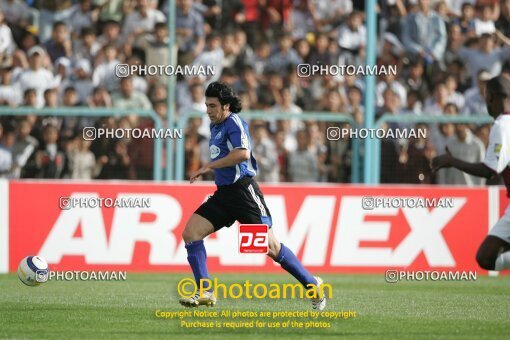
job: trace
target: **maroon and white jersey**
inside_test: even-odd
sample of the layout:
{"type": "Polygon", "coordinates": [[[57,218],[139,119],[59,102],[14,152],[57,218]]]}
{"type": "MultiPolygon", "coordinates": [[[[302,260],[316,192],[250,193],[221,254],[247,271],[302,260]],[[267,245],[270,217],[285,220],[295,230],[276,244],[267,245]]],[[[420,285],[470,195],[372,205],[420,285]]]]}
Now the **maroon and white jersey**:
{"type": "Polygon", "coordinates": [[[489,138],[489,142],[483,163],[498,174],[502,173],[505,185],[507,189],[507,196],[510,197],[510,165],[509,167],[510,159],[510,112],[498,116],[491,129],[489,138]]]}

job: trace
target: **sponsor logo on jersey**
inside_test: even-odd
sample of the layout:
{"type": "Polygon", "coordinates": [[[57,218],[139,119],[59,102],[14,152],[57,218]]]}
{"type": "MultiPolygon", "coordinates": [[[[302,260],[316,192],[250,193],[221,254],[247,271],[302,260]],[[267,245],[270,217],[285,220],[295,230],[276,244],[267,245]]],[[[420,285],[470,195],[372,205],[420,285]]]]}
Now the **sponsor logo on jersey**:
{"type": "Polygon", "coordinates": [[[502,144],[495,144],[494,149],[494,153],[499,154],[501,150],[502,146],[502,144]]]}
{"type": "Polygon", "coordinates": [[[215,145],[211,145],[210,148],[211,159],[213,159],[219,156],[220,152],[220,148],[215,145]]]}

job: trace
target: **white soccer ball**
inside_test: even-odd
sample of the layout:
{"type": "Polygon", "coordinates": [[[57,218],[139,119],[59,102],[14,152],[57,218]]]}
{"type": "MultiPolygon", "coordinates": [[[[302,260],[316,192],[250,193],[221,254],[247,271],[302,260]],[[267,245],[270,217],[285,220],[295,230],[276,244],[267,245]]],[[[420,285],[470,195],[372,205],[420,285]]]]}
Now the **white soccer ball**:
{"type": "Polygon", "coordinates": [[[38,256],[26,256],[19,264],[17,273],[19,278],[25,285],[32,286],[37,286],[47,281],[48,277],[48,265],[46,261],[42,258],[38,256]]]}

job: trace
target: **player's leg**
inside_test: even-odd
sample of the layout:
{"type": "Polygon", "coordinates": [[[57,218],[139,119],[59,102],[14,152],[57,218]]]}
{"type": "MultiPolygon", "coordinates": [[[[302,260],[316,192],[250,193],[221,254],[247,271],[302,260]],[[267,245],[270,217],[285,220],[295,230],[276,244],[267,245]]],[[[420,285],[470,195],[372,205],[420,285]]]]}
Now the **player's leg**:
{"type": "Polygon", "coordinates": [[[487,236],[480,246],[476,256],[476,259],[481,268],[488,270],[498,270],[510,269],[510,206],[506,209],[505,213],[489,232],[487,236]]]}
{"type": "Polygon", "coordinates": [[[510,269],[510,244],[502,239],[496,236],[492,235],[488,235],[484,240],[480,246],[478,251],[476,255],[476,259],[480,267],[487,270],[498,270],[510,269]]]}
{"type": "Polygon", "coordinates": [[[326,300],[325,296],[320,296],[321,292],[320,286],[322,285],[323,281],[320,277],[313,277],[303,266],[292,251],[283,244],[278,241],[274,235],[272,228],[268,231],[268,240],[269,250],[267,255],[280,265],[285,270],[298,280],[305,288],[315,290],[316,297],[311,299],[313,309],[323,310],[326,305],[326,300]]]}
{"type": "Polygon", "coordinates": [[[282,268],[288,272],[294,277],[306,288],[310,288],[309,284],[310,285],[316,285],[317,281],[314,276],[309,273],[303,266],[293,252],[282,243],[279,242],[275,237],[272,228],[268,232],[269,240],[268,239],[269,247],[269,251],[267,255],[271,258],[276,262],[280,264],[282,268]]]}
{"type": "MultiPolygon", "coordinates": [[[[203,239],[214,232],[214,227],[207,219],[195,213],[194,213],[188,221],[182,235],[188,255],[187,259],[192,270],[197,286],[200,287],[200,283],[202,279],[210,279],[206,263],[207,255],[203,239]]],[[[216,304],[216,300],[214,296],[211,292],[207,292],[200,296],[199,290],[193,297],[181,297],[178,302],[185,307],[197,307],[200,305],[206,305],[208,306],[216,304]]]]}
{"type": "MultiPolygon", "coordinates": [[[[275,261],[280,264],[282,268],[288,272],[294,277],[307,289],[313,288],[318,292],[319,288],[322,283],[322,279],[311,275],[309,271],[305,269],[293,252],[282,243],[278,241],[274,235],[272,228],[272,219],[268,208],[265,202],[264,197],[257,183],[253,180],[241,186],[238,192],[239,198],[236,202],[233,212],[236,218],[240,223],[255,224],[266,224],[269,226],[268,241],[269,249],[267,255],[275,261]]],[[[312,305],[314,309],[324,309],[326,302],[323,296],[322,298],[312,299],[312,305]]]]}
{"type": "Polygon", "coordinates": [[[207,255],[203,239],[215,231],[211,222],[205,218],[195,213],[194,213],[188,221],[182,235],[188,255],[187,258],[192,270],[198,287],[201,279],[210,279],[208,272],[206,263],[207,255]]]}
{"type": "MultiPolygon", "coordinates": [[[[207,267],[207,255],[204,243],[204,238],[226,225],[230,225],[234,222],[231,217],[225,212],[225,208],[222,204],[217,192],[200,206],[190,218],[186,225],[182,235],[188,255],[187,259],[192,269],[197,286],[199,288],[202,279],[210,279],[207,267]]],[[[201,305],[206,305],[208,306],[216,304],[216,299],[211,291],[206,291],[201,297],[198,291],[195,296],[188,298],[181,298],[178,302],[187,307],[195,307],[201,305]]]]}

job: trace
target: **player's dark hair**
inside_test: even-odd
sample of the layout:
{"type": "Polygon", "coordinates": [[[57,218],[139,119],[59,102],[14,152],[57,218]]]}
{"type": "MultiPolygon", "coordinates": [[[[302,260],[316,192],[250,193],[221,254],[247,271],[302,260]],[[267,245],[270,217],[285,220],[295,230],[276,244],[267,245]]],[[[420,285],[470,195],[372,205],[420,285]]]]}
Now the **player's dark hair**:
{"type": "Polygon", "coordinates": [[[230,105],[230,111],[233,113],[239,113],[242,108],[241,100],[235,93],[231,87],[223,83],[219,82],[212,82],[207,88],[205,92],[205,97],[213,97],[217,98],[222,106],[228,104],[230,105]]]}
{"type": "Polygon", "coordinates": [[[491,79],[488,81],[486,86],[487,90],[488,91],[494,95],[503,97],[504,98],[510,98],[510,79],[505,76],[501,75],[491,79]]]}

